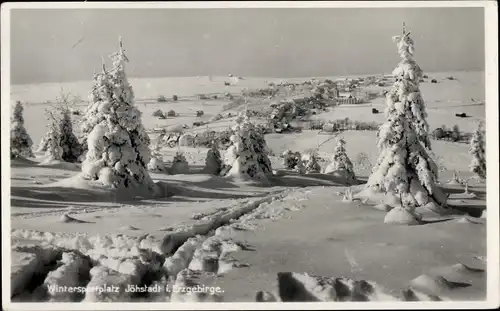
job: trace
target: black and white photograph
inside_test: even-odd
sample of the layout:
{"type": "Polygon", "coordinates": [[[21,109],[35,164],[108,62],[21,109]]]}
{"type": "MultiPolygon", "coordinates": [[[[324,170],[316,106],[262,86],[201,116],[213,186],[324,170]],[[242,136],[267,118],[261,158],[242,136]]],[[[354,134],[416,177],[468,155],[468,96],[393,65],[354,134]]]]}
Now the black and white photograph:
{"type": "Polygon", "coordinates": [[[498,91],[498,32],[497,3],[492,1],[201,2],[93,2],[3,3],[1,7],[2,117],[2,301],[5,310],[315,309],[444,308],[499,308],[498,91]]]}

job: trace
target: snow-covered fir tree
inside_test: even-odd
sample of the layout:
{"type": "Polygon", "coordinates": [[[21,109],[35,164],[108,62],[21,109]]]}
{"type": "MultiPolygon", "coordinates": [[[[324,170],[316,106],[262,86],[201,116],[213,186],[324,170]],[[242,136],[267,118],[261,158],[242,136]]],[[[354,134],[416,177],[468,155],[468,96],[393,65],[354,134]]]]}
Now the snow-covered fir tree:
{"type": "Polygon", "coordinates": [[[294,155],[292,151],[290,150],[285,150],[282,154],[283,161],[282,162],[283,166],[286,168],[292,169],[294,168],[296,164],[294,162],[294,155]]]}
{"type": "Polygon", "coordinates": [[[311,173],[320,173],[321,171],[321,166],[318,161],[318,155],[316,149],[312,149],[307,151],[302,155],[301,159],[304,170],[306,174],[311,173]]]}
{"type": "Polygon", "coordinates": [[[484,179],[486,178],[486,153],[485,155],[486,148],[485,144],[486,144],[484,126],[482,122],[479,122],[470,140],[470,144],[469,153],[472,158],[469,166],[470,172],[474,173],[478,177],[484,179]]]}
{"type": "Polygon", "coordinates": [[[293,170],[294,171],[300,174],[307,174],[306,169],[303,162],[302,162],[300,153],[299,152],[298,159],[298,160],[293,170]]]}
{"type": "Polygon", "coordinates": [[[353,197],[352,190],[349,188],[348,187],[344,193],[342,200],[344,202],[351,202],[353,201],[353,197]]]}
{"type": "Polygon", "coordinates": [[[42,152],[46,151],[48,143],[48,137],[49,139],[48,132],[46,132],[42,137],[39,144],[38,145],[37,149],[34,151],[38,152],[42,152]]]}
{"type": "Polygon", "coordinates": [[[89,95],[90,104],[87,107],[81,119],[80,124],[81,133],[80,140],[82,147],[82,153],[85,154],[88,150],[88,144],[87,140],[90,132],[94,129],[95,125],[105,120],[105,117],[102,109],[107,106],[101,106],[101,101],[107,100],[100,94],[108,94],[112,91],[108,81],[108,75],[103,62],[102,67],[102,72],[98,73],[94,72],[92,89],[89,95]]]}
{"type": "Polygon", "coordinates": [[[212,142],[212,146],[211,147],[207,152],[205,163],[204,172],[208,174],[217,175],[219,175],[222,169],[223,162],[222,161],[221,155],[219,151],[215,142],[212,142]]]}
{"type": "Polygon", "coordinates": [[[23,107],[20,101],[17,101],[14,107],[13,115],[11,119],[10,143],[10,152],[11,158],[23,157],[25,158],[30,157],[34,157],[33,153],[31,148],[33,144],[31,139],[24,126],[23,107]]]}
{"type": "Polygon", "coordinates": [[[60,128],[57,123],[57,120],[54,117],[47,133],[47,145],[45,153],[46,157],[44,161],[45,163],[49,163],[53,161],[59,161],[63,160],[62,156],[64,151],[60,144],[61,138],[60,128]]]}
{"type": "Polygon", "coordinates": [[[63,149],[62,158],[64,161],[73,163],[78,161],[79,158],[82,153],[82,149],[81,145],[78,140],[73,131],[73,126],[71,118],[70,110],[65,108],[61,111],[62,116],[59,122],[60,141],[60,145],[63,149]]]}
{"type": "Polygon", "coordinates": [[[325,168],[324,173],[327,174],[332,174],[337,175],[344,178],[350,182],[355,182],[356,178],[353,167],[353,165],[346,152],[345,146],[345,142],[343,139],[339,139],[335,148],[333,154],[330,164],[325,168]]]}
{"type": "Polygon", "coordinates": [[[236,141],[236,137],[234,134],[230,136],[230,141],[231,145],[227,148],[224,154],[223,159],[222,169],[220,173],[220,176],[226,176],[233,164],[236,160],[238,155],[237,152],[237,147],[235,143],[236,141]]]}
{"type": "Polygon", "coordinates": [[[162,156],[160,152],[160,145],[161,144],[157,143],[151,148],[151,158],[147,166],[148,170],[154,172],[163,172],[166,170],[164,161],[162,156]]]}
{"type": "Polygon", "coordinates": [[[53,139],[59,139],[58,144],[63,148],[62,159],[67,162],[79,162],[83,151],[82,146],[79,142],[73,131],[73,126],[71,116],[71,110],[66,106],[61,107],[54,107],[46,109],[46,115],[49,120],[48,130],[44,135],[41,140],[36,151],[39,152],[46,152],[51,144],[53,139]],[[56,123],[58,128],[57,131],[58,135],[54,135],[54,129],[52,128],[56,123]],[[56,115],[56,111],[60,111],[60,115],[56,115]]]}
{"type": "Polygon", "coordinates": [[[295,169],[297,165],[301,160],[301,156],[300,152],[293,152],[291,150],[287,150],[282,153],[283,160],[283,166],[286,168],[291,169],[295,169]]]}
{"type": "Polygon", "coordinates": [[[231,137],[231,141],[232,145],[228,148],[225,159],[226,164],[231,168],[227,171],[226,176],[237,177],[237,178],[266,180],[268,174],[272,174],[272,167],[268,156],[269,152],[262,132],[258,130],[254,124],[250,120],[248,110],[246,109],[239,114],[236,120],[236,124],[232,129],[234,133],[231,137]]]}
{"type": "Polygon", "coordinates": [[[171,174],[188,174],[189,172],[189,165],[182,151],[177,151],[172,161],[171,171],[170,169],[171,174]]]}
{"type": "Polygon", "coordinates": [[[468,195],[470,194],[468,190],[469,190],[468,185],[469,180],[467,179],[463,181],[464,190],[464,194],[468,195]]]}
{"type": "Polygon", "coordinates": [[[431,145],[429,135],[429,126],[427,120],[427,114],[424,101],[419,88],[420,82],[423,76],[423,71],[413,58],[414,50],[414,42],[403,25],[403,35],[393,37],[393,41],[397,44],[399,54],[402,59],[396,68],[391,72],[396,79],[396,82],[386,95],[390,98],[388,101],[388,105],[385,111],[386,119],[392,114],[392,106],[399,102],[403,102],[406,108],[406,116],[415,132],[416,136],[419,141],[426,149],[431,150],[431,145]]]}
{"type": "Polygon", "coordinates": [[[260,129],[253,124],[252,123],[254,130],[250,130],[249,142],[250,140],[251,145],[257,156],[257,161],[262,170],[265,174],[272,174],[272,170],[273,171],[271,162],[269,158],[271,151],[268,147],[264,137],[265,133],[260,129]]]}
{"type": "Polygon", "coordinates": [[[370,191],[377,191],[401,198],[401,202],[410,209],[414,206],[420,206],[432,202],[440,205],[445,203],[445,196],[436,185],[438,168],[429,155],[425,147],[429,145],[426,137],[427,125],[423,111],[423,103],[418,89],[422,71],[412,58],[414,50],[414,42],[410,37],[410,33],[403,30],[403,35],[394,37],[402,60],[393,72],[396,81],[387,95],[386,121],[380,128],[378,134],[378,147],[380,151],[378,160],[367,183],[367,189],[358,195],[369,195],[370,191]]]}
{"type": "Polygon", "coordinates": [[[456,170],[454,170],[452,177],[447,183],[447,184],[452,185],[460,185],[462,182],[462,178],[460,176],[458,171],[456,170]]]}
{"type": "MultiPolygon", "coordinates": [[[[41,139],[39,144],[36,150],[36,152],[45,152],[47,149],[49,144],[50,136],[50,131],[47,131],[43,136],[41,139]]],[[[51,125],[50,123],[46,126],[50,129],[51,125]]]]}
{"type": "Polygon", "coordinates": [[[149,148],[150,140],[141,122],[141,113],[134,104],[134,93],[128,82],[125,71],[125,63],[129,61],[124,52],[120,38],[120,51],[112,55],[113,67],[108,73],[103,64],[103,72],[94,76],[94,87],[90,96],[90,106],[87,110],[82,127],[88,148],[85,159],[82,165],[82,171],[86,178],[99,181],[105,185],[116,187],[146,186],[151,189],[155,188],[147,170],[147,165],[150,160],[150,152],[149,148]]]}
{"type": "Polygon", "coordinates": [[[44,135],[36,152],[45,152],[46,158],[44,162],[45,164],[49,163],[53,161],[62,161],[63,148],[61,146],[61,130],[60,121],[55,113],[54,107],[45,109],[45,114],[48,121],[47,131],[44,135]]]}

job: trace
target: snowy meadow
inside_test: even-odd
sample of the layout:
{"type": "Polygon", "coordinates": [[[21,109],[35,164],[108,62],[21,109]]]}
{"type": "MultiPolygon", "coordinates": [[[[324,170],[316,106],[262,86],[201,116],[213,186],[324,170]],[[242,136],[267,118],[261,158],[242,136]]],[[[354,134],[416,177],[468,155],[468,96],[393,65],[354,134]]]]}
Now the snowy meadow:
{"type": "Polygon", "coordinates": [[[127,75],[126,41],[116,45],[116,53],[86,82],[11,86],[11,298],[13,302],[215,302],[368,301],[474,301],[486,299],[486,229],[485,84],[483,71],[423,72],[413,57],[415,44],[408,30],[392,38],[400,58],[391,74],[287,79],[228,76],[208,76],[181,78],[131,79],[127,75]]]}

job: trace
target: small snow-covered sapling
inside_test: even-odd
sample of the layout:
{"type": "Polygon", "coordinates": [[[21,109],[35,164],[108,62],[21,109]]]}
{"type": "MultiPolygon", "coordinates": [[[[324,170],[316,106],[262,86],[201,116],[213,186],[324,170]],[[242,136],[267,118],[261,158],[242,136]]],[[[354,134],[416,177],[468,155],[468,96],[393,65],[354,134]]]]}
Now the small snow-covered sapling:
{"type": "Polygon", "coordinates": [[[352,192],[350,188],[347,188],[345,192],[344,193],[342,201],[345,202],[352,202],[353,200],[353,196],[352,192]]]}

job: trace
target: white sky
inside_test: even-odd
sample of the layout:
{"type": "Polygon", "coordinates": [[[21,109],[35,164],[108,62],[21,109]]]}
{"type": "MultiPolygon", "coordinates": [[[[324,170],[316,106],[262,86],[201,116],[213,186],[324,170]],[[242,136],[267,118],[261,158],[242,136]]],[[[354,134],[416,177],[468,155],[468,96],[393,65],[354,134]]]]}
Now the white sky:
{"type": "Polygon", "coordinates": [[[91,80],[94,69],[100,68],[101,56],[107,56],[117,50],[119,34],[123,37],[124,45],[131,62],[127,69],[130,77],[147,77],[223,75],[230,73],[240,76],[281,77],[295,77],[390,73],[399,60],[395,44],[391,41],[391,37],[400,33],[403,20],[412,33],[416,48],[415,58],[424,71],[484,70],[484,12],[482,8],[371,8],[361,9],[315,8],[263,9],[31,9],[13,9],[11,17],[11,84],[91,80]]]}

